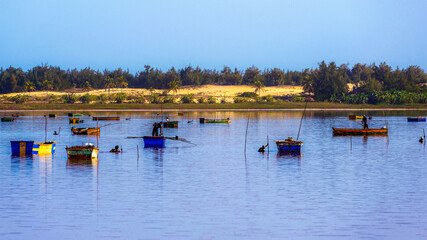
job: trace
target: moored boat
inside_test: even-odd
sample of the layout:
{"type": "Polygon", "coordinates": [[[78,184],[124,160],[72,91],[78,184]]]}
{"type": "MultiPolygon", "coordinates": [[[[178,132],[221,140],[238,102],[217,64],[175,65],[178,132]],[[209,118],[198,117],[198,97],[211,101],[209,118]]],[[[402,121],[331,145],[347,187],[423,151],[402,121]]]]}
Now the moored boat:
{"type": "Polygon", "coordinates": [[[231,123],[231,120],[229,118],[223,119],[212,119],[200,118],[200,123],[231,123]]]}
{"type": "Polygon", "coordinates": [[[51,154],[55,153],[56,147],[56,142],[54,141],[50,142],[38,143],[34,143],[33,145],[32,154],[37,154],[42,155],[47,154],[51,154]]]}
{"type": "Polygon", "coordinates": [[[166,139],[164,136],[145,136],[143,137],[144,141],[144,148],[163,148],[165,147],[165,143],[166,139]]]}
{"type": "Polygon", "coordinates": [[[55,114],[49,114],[49,116],[48,114],[49,118],[56,118],[58,116],[55,114]]]}
{"type": "Polygon", "coordinates": [[[11,143],[11,147],[12,155],[31,155],[33,150],[34,141],[10,141],[11,143]]]}
{"type": "Polygon", "coordinates": [[[84,159],[91,160],[89,159],[94,159],[98,157],[99,148],[97,148],[94,146],[90,144],[87,145],[79,146],[66,147],[67,155],[68,159],[80,159],[80,160],[84,159]]]}
{"type": "Polygon", "coordinates": [[[161,123],[164,129],[165,128],[178,128],[178,121],[167,121],[165,122],[161,122],[161,123]]]}
{"type": "Polygon", "coordinates": [[[384,127],[379,129],[354,129],[340,128],[336,128],[332,127],[334,136],[335,135],[378,135],[388,135],[388,128],[384,127]]]}
{"type": "Polygon", "coordinates": [[[15,120],[15,117],[2,117],[1,120],[1,122],[11,122],[15,120]]]}
{"type": "Polygon", "coordinates": [[[353,115],[349,115],[348,118],[349,116],[349,120],[362,120],[363,118],[363,116],[353,115]]]}
{"type": "Polygon", "coordinates": [[[121,119],[120,118],[119,116],[106,116],[104,117],[93,117],[93,121],[109,121],[113,120],[117,121],[121,119]]]}
{"type": "Polygon", "coordinates": [[[79,117],[84,116],[84,114],[74,113],[68,113],[68,116],[71,117],[79,117]]]}
{"type": "Polygon", "coordinates": [[[296,141],[291,138],[293,137],[289,137],[285,140],[281,140],[275,141],[279,152],[288,153],[300,153],[303,142],[301,141],[296,141]]]}
{"type": "Polygon", "coordinates": [[[408,117],[407,120],[409,122],[426,122],[426,117],[408,117]]]}
{"type": "Polygon", "coordinates": [[[78,128],[72,127],[71,130],[73,134],[78,135],[99,135],[100,133],[100,127],[86,128],[78,128]]]}
{"type": "Polygon", "coordinates": [[[81,120],[78,118],[69,118],[69,124],[77,124],[85,122],[83,121],[85,120],[81,120]]]}

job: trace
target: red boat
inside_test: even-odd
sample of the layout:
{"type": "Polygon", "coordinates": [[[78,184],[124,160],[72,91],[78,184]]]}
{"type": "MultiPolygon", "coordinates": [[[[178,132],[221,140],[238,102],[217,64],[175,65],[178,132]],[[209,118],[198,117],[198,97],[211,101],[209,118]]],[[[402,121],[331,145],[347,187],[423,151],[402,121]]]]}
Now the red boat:
{"type": "Polygon", "coordinates": [[[332,128],[333,130],[334,135],[388,135],[388,128],[382,127],[384,128],[376,129],[356,129],[338,128],[332,128]]]}

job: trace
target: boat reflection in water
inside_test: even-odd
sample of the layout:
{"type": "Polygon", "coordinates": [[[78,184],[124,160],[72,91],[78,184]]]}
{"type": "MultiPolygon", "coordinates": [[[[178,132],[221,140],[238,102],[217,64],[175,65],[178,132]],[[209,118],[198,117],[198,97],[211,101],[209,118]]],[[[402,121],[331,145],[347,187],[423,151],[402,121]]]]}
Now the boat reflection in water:
{"type": "Polygon", "coordinates": [[[98,165],[98,158],[86,159],[78,159],[68,158],[67,162],[67,166],[88,166],[97,167],[98,165]]]}

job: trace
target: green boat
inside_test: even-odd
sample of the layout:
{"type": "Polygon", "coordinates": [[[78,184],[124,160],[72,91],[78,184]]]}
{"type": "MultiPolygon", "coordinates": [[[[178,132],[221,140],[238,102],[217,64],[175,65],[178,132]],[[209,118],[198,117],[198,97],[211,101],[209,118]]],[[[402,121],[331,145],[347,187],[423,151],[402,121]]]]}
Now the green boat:
{"type": "Polygon", "coordinates": [[[200,118],[200,123],[229,123],[227,124],[231,123],[231,120],[229,118],[225,119],[210,119],[200,118]]]}
{"type": "Polygon", "coordinates": [[[13,117],[3,117],[2,119],[1,117],[1,122],[11,122],[15,120],[15,118],[13,117]]]}
{"type": "Polygon", "coordinates": [[[164,129],[165,128],[178,128],[178,121],[166,121],[168,122],[163,122],[161,123],[164,129]]]}
{"type": "Polygon", "coordinates": [[[68,116],[71,117],[80,117],[84,116],[84,114],[74,113],[68,113],[68,116]]]}
{"type": "Polygon", "coordinates": [[[92,159],[97,158],[99,150],[99,149],[92,145],[86,145],[82,146],[78,146],[66,147],[66,148],[68,159],[92,159]]]}

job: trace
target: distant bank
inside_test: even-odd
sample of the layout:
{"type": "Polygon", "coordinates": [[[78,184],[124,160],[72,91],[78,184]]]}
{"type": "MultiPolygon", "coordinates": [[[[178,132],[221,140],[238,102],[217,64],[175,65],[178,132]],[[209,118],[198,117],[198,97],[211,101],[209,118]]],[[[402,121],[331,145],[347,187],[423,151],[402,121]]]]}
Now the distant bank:
{"type": "Polygon", "coordinates": [[[171,111],[224,110],[242,111],[247,110],[282,110],[291,109],[296,110],[304,108],[305,101],[310,101],[308,108],[313,110],[370,109],[381,110],[402,109],[427,110],[427,104],[408,104],[402,105],[380,104],[376,105],[366,104],[348,104],[328,102],[315,102],[311,95],[304,93],[302,86],[284,86],[264,87],[260,90],[246,85],[204,85],[196,87],[183,87],[175,91],[171,91],[155,89],[115,88],[110,89],[94,90],[73,89],[68,91],[59,92],[53,91],[47,91],[12,93],[0,95],[0,111],[33,111],[37,110],[56,111],[147,111],[166,110],[171,111]]]}

